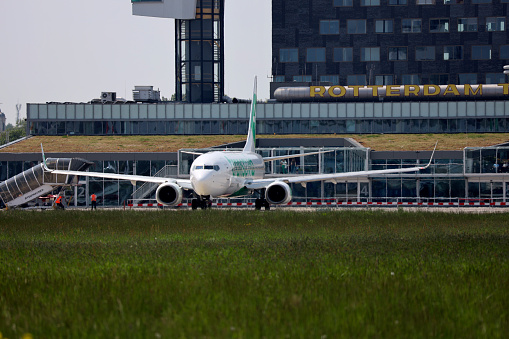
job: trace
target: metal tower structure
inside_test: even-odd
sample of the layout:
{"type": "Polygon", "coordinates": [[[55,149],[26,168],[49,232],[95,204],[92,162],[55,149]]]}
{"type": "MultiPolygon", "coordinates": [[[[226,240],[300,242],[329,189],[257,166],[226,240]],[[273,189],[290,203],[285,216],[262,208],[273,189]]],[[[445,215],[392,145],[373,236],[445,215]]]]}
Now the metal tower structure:
{"type": "Polygon", "coordinates": [[[221,102],[224,92],[224,0],[131,0],[133,8],[133,15],[154,17],[175,18],[175,68],[176,100],[191,103],[204,103],[221,102]]]}
{"type": "Polygon", "coordinates": [[[196,18],[191,20],[175,19],[175,41],[176,97],[178,101],[194,103],[201,103],[220,102],[224,94],[224,6],[224,0],[198,0],[196,6],[196,18]]]}

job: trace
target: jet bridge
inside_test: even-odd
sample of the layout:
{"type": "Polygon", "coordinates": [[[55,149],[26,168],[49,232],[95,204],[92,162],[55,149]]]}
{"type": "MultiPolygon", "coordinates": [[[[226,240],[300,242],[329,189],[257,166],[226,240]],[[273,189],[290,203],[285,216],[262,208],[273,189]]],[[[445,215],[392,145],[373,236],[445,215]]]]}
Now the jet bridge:
{"type": "MultiPolygon", "coordinates": [[[[22,205],[41,196],[49,193],[58,187],[76,184],[76,176],[58,175],[43,171],[43,164],[39,164],[5,181],[0,183],[0,198],[6,206],[11,207],[22,205]]],[[[83,171],[87,169],[92,163],[86,160],[78,158],[47,158],[47,168],[57,170],[83,171]]]]}

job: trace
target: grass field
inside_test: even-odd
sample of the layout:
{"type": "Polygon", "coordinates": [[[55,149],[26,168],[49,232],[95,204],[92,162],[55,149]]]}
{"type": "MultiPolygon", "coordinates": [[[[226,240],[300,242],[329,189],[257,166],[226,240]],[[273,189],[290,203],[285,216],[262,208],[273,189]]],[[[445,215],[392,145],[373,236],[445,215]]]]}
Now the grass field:
{"type": "Polygon", "coordinates": [[[316,338],[360,337],[411,338],[504,338],[509,332],[509,214],[458,214],[411,212],[337,211],[302,212],[280,211],[265,212],[212,210],[208,211],[96,211],[50,211],[42,212],[10,211],[0,213],[0,338],[19,338],[28,333],[35,338],[316,338]]]}

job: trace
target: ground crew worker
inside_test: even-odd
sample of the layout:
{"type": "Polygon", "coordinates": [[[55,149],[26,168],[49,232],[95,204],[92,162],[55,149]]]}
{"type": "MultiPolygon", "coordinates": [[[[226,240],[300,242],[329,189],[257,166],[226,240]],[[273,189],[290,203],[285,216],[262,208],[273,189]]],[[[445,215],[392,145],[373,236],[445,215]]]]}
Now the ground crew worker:
{"type": "Polygon", "coordinates": [[[92,210],[96,209],[96,205],[97,197],[95,194],[92,194],[91,197],[91,208],[92,210]]]}
{"type": "Polygon", "coordinates": [[[58,195],[56,200],[55,201],[55,206],[56,204],[57,208],[62,208],[60,209],[65,210],[65,208],[62,202],[62,196],[58,195]]]}

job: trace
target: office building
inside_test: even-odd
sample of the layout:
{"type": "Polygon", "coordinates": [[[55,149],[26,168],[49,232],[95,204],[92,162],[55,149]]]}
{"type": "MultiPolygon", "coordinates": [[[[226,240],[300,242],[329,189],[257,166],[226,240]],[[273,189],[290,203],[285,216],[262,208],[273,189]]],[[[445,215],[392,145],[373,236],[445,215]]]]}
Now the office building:
{"type": "Polygon", "coordinates": [[[502,67],[509,61],[509,43],[507,27],[509,12],[509,0],[294,0],[272,0],[273,31],[272,36],[272,79],[271,96],[277,87],[293,86],[297,83],[304,84],[356,85],[495,84],[506,82],[502,67]]]}

